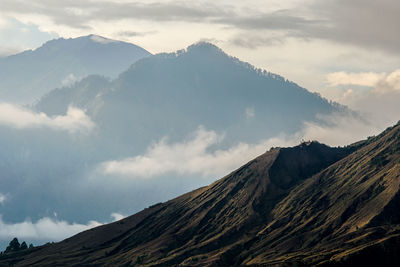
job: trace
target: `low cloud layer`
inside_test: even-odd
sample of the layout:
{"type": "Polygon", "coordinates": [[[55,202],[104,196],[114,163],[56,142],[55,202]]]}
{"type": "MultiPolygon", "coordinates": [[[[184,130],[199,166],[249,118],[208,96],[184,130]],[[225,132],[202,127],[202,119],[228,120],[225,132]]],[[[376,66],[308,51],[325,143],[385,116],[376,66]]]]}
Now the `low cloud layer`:
{"type": "Polygon", "coordinates": [[[275,138],[256,144],[252,144],[240,143],[226,150],[220,149],[211,152],[211,147],[221,142],[224,135],[219,135],[213,131],[208,131],[201,127],[194,133],[192,138],[180,143],[175,143],[169,144],[165,138],[149,147],[146,154],[126,159],[105,162],[101,164],[100,169],[103,173],[147,178],[162,175],[169,173],[176,173],[181,175],[194,174],[200,174],[206,176],[221,176],[238,167],[255,157],[263,153],[268,148],[272,146],[285,145],[292,144],[283,138],[275,138]]]}
{"type": "Polygon", "coordinates": [[[71,133],[80,132],[84,132],[86,133],[92,130],[95,126],[91,119],[87,116],[83,110],[73,107],[69,107],[66,115],[50,117],[43,113],[36,113],[26,108],[6,103],[0,103],[0,125],[3,125],[20,129],[31,128],[39,128],[44,127],[59,130],[67,131],[71,133]]]}
{"type": "MultiPolygon", "coordinates": [[[[8,223],[4,222],[0,215],[0,239],[5,240],[9,240],[14,237],[17,237],[21,239],[37,240],[50,241],[60,241],[68,237],[70,237],[80,232],[102,225],[102,223],[95,221],[91,221],[86,224],[68,223],[67,221],[49,218],[50,217],[45,217],[35,222],[28,220],[18,223],[8,223]]],[[[116,213],[112,213],[111,216],[113,219],[112,221],[123,219],[126,216],[116,213]]]]}

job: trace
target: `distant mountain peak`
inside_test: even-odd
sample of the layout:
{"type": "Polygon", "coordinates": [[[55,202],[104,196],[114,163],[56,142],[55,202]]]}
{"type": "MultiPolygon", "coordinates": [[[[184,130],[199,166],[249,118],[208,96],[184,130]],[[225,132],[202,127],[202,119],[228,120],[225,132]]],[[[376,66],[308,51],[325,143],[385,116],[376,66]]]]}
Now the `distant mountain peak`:
{"type": "Polygon", "coordinates": [[[195,56],[206,57],[211,56],[220,55],[227,58],[231,58],[231,56],[227,55],[222,49],[211,43],[202,41],[193,44],[184,49],[181,49],[171,53],[160,53],[159,52],[158,57],[165,58],[174,58],[182,56],[195,56]]]}
{"type": "Polygon", "coordinates": [[[122,43],[129,45],[136,46],[133,44],[122,41],[112,39],[108,38],[98,35],[94,34],[89,34],[91,35],[82,36],[71,38],[65,38],[61,37],[56,39],[50,40],[43,44],[41,47],[45,47],[53,45],[58,45],[61,43],[67,43],[72,44],[70,43],[76,44],[80,44],[84,45],[88,42],[92,42],[101,44],[122,43]]]}
{"type": "Polygon", "coordinates": [[[111,39],[101,36],[93,34],[91,34],[86,37],[93,41],[97,43],[106,44],[113,43],[117,43],[122,41],[119,41],[111,39]]]}
{"type": "Polygon", "coordinates": [[[196,51],[200,51],[215,52],[219,52],[225,54],[222,49],[215,45],[209,42],[204,41],[200,41],[189,46],[186,50],[187,52],[196,51]]]}
{"type": "Polygon", "coordinates": [[[79,77],[84,77],[88,75],[95,74],[103,75],[109,77],[115,77],[138,60],[151,55],[152,54],[140,47],[131,43],[111,39],[97,35],[92,34],[90,35],[67,39],[63,38],[54,39],[45,43],[37,49],[27,51],[0,60],[0,99],[3,101],[26,104],[34,102],[54,88],[63,86],[65,80],[70,76],[79,77]]]}

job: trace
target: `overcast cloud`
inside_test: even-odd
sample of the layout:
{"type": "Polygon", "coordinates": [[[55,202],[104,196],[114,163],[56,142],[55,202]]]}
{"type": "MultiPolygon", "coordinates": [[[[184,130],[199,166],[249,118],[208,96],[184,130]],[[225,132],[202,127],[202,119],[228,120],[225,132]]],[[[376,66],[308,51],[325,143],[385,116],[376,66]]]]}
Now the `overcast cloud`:
{"type": "MultiPolygon", "coordinates": [[[[134,21],[195,23],[204,23],[246,30],[245,35],[256,31],[264,38],[257,39],[253,38],[254,44],[235,41],[235,44],[250,47],[260,45],[260,41],[265,40],[265,45],[270,45],[271,41],[268,37],[272,31],[280,31],[281,37],[316,38],[398,53],[400,45],[397,26],[400,22],[400,2],[395,0],[384,0],[380,1],[368,0],[357,0],[351,1],[335,0],[318,1],[314,0],[292,1],[289,6],[272,4],[277,1],[261,2],[250,5],[243,5],[233,2],[229,3],[210,1],[134,1],[98,1],[80,0],[60,1],[38,0],[3,0],[1,13],[10,16],[39,16],[46,17],[55,24],[78,29],[93,29],[93,22],[103,22],[127,20],[134,21]]],[[[126,35],[125,28],[120,35],[126,35]]]]}

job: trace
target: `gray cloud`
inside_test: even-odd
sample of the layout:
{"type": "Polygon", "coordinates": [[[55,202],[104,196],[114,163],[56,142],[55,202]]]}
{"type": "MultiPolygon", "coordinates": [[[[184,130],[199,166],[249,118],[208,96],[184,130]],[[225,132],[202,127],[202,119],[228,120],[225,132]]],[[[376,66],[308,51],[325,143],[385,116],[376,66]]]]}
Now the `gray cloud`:
{"type": "Polygon", "coordinates": [[[120,33],[119,31],[117,35],[123,37],[141,37],[157,33],[157,31],[147,31],[143,32],[137,31],[121,31],[120,33]]]}
{"type": "MultiPolygon", "coordinates": [[[[340,43],[356,45],[366,48],[372,48],[381,50],[392,53],[400,53],[400,39],[398,36],[398,26],[400,23],[400,2],[395,0],[385,0],[381,1],[367,0],[356,0],[352,1],[340,0],[329,0],[325,1],[312,1],[300,9],[285,10],[267,14],[260,14],[247,17],[239,17],[223,18],[219,21],[242,29],[253,30],[278,30],[285,33],[286,37],[293,37],[306,39],[313,38],[328,40],[340,43]]],[[[271,45],[267,37],[266,42],[259,41],[263,38],[250,38],[245,44],[250,48],[256,47],[263,44],[271,45]]],[[[236,44],[243,46],[243,43],[236,41],[236,44]]],[[[271,32],[265,32],[264,34],[271,34],[271,32]]]]}
{"type": "Polygon", "coordinates": [[[184,21],[191,22],[206,21],[212,18],[223,17],[231,15],[231,12],[224,10],[213,5],[188,4],[187,2],[151,3],[120,3],[104,1],[79,1],[75,0],[65,1],[51,1],[47,0],[43,1],[36,0],[30,1],[18,0],[14,1],[6,0],[2,4],[2,12],[6,12],[28,14],[39,14],[49,16],[55,23],[64,25],[75,28],[86,29],[91,27],[87,23],[94,20],[107,21],[125,19],[133,19],[157,21],[184,21]]]}
{"type": "Polygon", "coordinates": [[[245,33],[236,36],[230,40],[230,43],[234,44],[234,45],[246,48],[253,49],[264,46],[272,46],[284,44],[286,36],[262,36],[250,34],[245,34],[245,33]]]}
{"type": "Polygon", "coordinates": [[[320,24],[324,21],[320,20],[311,19],[291,14],[291,10],[282,10],[269,13],[256,13],[245,16],[238,16],[222,17],[215,21],[222,24],[231,25],[240,28],[244,29],[257,30],[289,30],[294,31],[298,30],[302,31],[303,29],[312,27],[317,24],[320,24]]]}
{"type": "MultiPolygon", "coordinates": [[[[64,1],[36,0],[29,1],[19,0],[2,0],[2,12],[13,14],[45,14],[55,23],[79,29],[90,29],[92,21],[114,21],[123,19],[142,20],[161,22],[197,22],[227,26],[232,29],[240,29],[251,32],[259,31],[262,36],[266,36],[273,31],[279,31],[284,37],[309,38],[314,38],[378,49],[390,52],[398,53],[400,45],[397,27],[400,23],[400,2],[395,0],[384,0],[380,1],[368,0],[356,0],[352,1],[336,0],[317,1],[313,0],[306,1],[300,6],[295,6],[290,9],[278,10],[268,12],[259,10],[254,7],[248,7],[244,10],[238,7],[215,4],[187,1],[179,1],[144,3],[134,2],[127,3],[103,1],[75,0],[64,1]]],[[[270,45],[270,40],[265,37],[263,39],[251,38],[245,42],[241,39],[234,40],[234,44],[250,48],[254,48],[263,45],[270,45]]],[[[126,31],[125,36],[141,36],[146,33],[126,31]]]]}
{"type": "Polygon", "coordinates": [[[354,0],[350,1],[342,0],[329,0],[325,1],[316,1],[308,8],[312,11],[322,17],[326,18],[330,24],[315,31],[309,31],[308,34],[315,37],[332,40],[337,42],[354,44],[360,46],[380,49],[389,52],[400,53],[400,39],[398,36],[398,26],[400,23],[400,2],[396,0],[384,0],[380,1],[370,0],[354,0]]]}

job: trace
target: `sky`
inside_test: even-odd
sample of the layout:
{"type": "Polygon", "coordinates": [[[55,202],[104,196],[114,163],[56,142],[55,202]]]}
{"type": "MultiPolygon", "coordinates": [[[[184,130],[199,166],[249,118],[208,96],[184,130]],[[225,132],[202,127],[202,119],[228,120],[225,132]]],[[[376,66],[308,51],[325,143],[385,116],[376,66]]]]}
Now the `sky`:
{"type": "MultiPolygon", "coordinates": [[[[307,139],[316,139],[332,145],[343,145],[376,133],[400,120],[400,40],[398,32],[400,21],[400,0],[319,0],[218,0],[155,1],[103,0],[0,0],[0,56],[10,55],[29,49],[35,49],[45,42],[55,38],[71,38],[92,34],[133,43],[142,47],[152,53],[170,52],[182,49],[198,41],[207,41],[216,45],[229,54],[258,67],[280,75],[311,91],[350,107],[366,117],[373,124],[342,117],[332,117],[328,120],[335,122],[336,127],[325,127],[308,123],[299,135],[307,139]]],[[[265,140],[257,144],[239,144],[226,150],[207,151],[223,137],[210,129],[199,128],[190,139],[177,143],[170,143],[165,140],[156,140],[145,153],[118,161],[114,160],[102,163],[96,171],[108,174],[134,174],[146,179],[167,173],[176,173],[182,175],[222,175],[242,163],[244,154],[249,159],[265,151],[265,147],[276,145],[291,145],[295,142],[282,137],[265,140]],[[177,164],[183,154],[188,163],[184,166],[177,164]],[[150,174],[145,164],[152,165],[150,174]]],[[[82,110],[70,108],[65,116],[50,117],[0,102],[0,125],[8,125],[20,129],[33,128],[39,125],[54,130],[82,134],[90,132],[95,126],[82,110]],[[8,114],[15,116],[12,120],[8,114]]],[[[63,237],[102,223],[95,220],[84,224],[67,222],[55,215],[51,218],[46,217],[36,222],[28,220],[15,224],[9,224],[0,218],[0,239],[25,229],[27,238],[43,235],[44,229],[53,229],[50,240],[57,240],[60,227],[64,228],[63,237]]],[[[0,206],[8,203],[10,196],[3,191],[0,195],[0,206]]],[[[123,215],[115,213],[111,218],[118,219],[123,215]]],[[[254,116],[254,110],[248,109],[248,116],[254,116]]]]}

